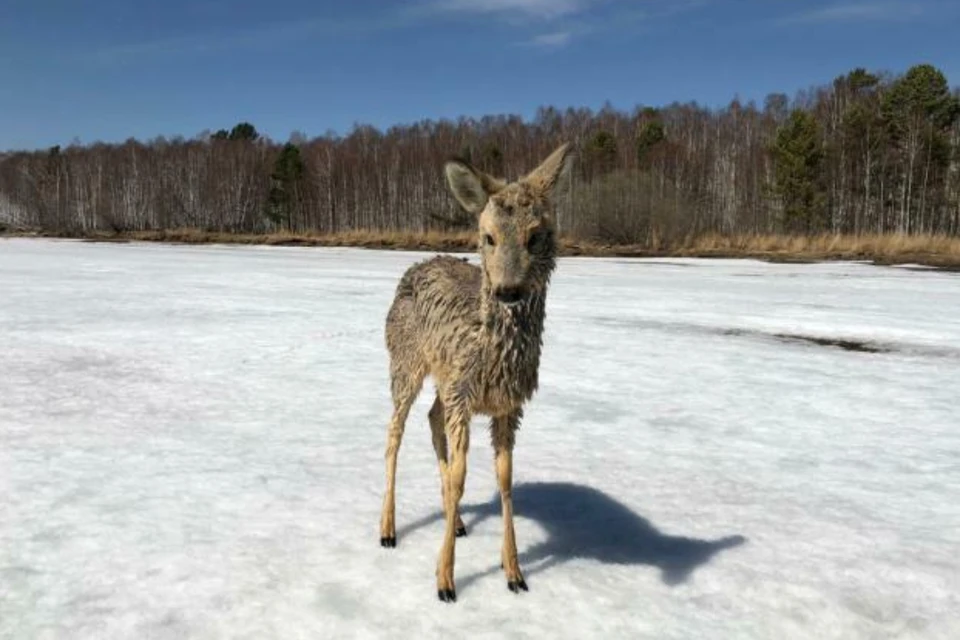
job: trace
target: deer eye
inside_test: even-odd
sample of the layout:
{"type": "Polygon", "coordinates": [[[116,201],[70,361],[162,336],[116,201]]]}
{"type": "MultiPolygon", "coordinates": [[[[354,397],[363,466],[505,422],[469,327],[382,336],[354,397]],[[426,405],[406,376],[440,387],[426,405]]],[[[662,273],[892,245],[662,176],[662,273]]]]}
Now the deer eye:
{"type": "Polygon", "coordinates": [[[483,241],[484,245],[492,247],[496,245],[495,241],[491,234],[484,234],[483,241]]]}

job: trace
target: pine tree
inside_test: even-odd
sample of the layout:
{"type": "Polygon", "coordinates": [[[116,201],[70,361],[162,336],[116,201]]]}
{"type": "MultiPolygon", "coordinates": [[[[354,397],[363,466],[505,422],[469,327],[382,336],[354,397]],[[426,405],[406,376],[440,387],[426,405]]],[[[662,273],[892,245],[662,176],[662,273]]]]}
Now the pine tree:
{"type": "Polygon", "coordinates": [[[288,142],[284,146],[276,159],[271,177],[271,184],[268,195],[265,215],[272,222],[281,226],[291,227],[292,220],[297,198],[297,191],[303,177],[305,166],[298,146],[288,142]]]}
{"type": "Polygon", "coordinates": [[[616,138],[609,132],[605,130],[600,130],[590,139],[585,149],[587,161],[594,171],[595,176],[603,175],[613,171],[616,165],[618,152],[616,138]]]}
{"type": "Polygon", "coordinates": [[[937,69],[928,63],[912,67],[891,86],[882,103],[882,116],[897,156],[899,168],[899,207],[897,229],[902,232],[922,231],[931,224],[928,214],[931,186],[935,192],[942,192],[935,186],[945,178],[950,156],[948,132],[960,115],[960,101],[950,92],[946,77],[937,69]]]}
{"type": "Polygon", "coordinates": [[[229,140],[256,141],[260,136],[255,127],[248,122],[241,122],[234,126],[229,135],[229,140]]]}
{"type": "Polygon", "coordinates": [[[784,223],[787,230],[811,233],[822,229],[825,223],[824,208],[824,194],[820,183],[821,175],[821,165],[824,155],[820,137],[820,128],[814,116],[805,111],[797,109],[792,112],[787,121],[778,131],[774,148],[776,189],[783,202],[784,223]]]}
{"type": "Polygon", "coordinates": [[[639,163],[643,166],[649,151],[666,138],[665,130],[662,123],[658,120],[651,120],[642,125],[637,137],[637,155],[639,163]]]}

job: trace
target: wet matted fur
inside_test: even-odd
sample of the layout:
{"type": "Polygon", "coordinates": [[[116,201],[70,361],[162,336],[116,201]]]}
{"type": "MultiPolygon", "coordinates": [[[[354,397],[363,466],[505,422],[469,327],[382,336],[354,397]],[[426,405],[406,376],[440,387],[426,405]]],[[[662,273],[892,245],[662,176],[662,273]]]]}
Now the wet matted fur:
{"type": "Polygon", "coordinates": [[[554,192],[572,157],[570,145],[561,145],[530,173],[512,183],[486,174],[462,160],[450,160],[444,167],[447,183],[461,206],[478,217],[479,267],[450,256],[437,256],[411,266],[401,278],[386,320],[386,342],[389,353],[391,387],[394,409],[388,432],[386,452],[386,488],[380,526],[381,546],[392,548],[396,546],[395,497],[396,462],[407,417],[427,375],[433,378],[438,393],[428,416],[440,472],[446,527],[437,567],[437,596],[444,602],[456,601],[453,572],[456,538],[467,534],[457,510],[464,491],[471,416],[478,414],[490,416],[504,526],[502,561],[509,589],[517,593],[528,588],[519,568],[512,515],[512,452],[524,405],[537,390],[547,289],[556,264],[554,192]]]}

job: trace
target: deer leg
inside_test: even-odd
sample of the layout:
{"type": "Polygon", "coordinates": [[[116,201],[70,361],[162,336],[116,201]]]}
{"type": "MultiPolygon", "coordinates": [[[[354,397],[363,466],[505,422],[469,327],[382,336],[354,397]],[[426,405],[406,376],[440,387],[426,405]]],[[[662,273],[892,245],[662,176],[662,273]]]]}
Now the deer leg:
{"type": "MultiPolygon", "coordinates": [[[[446,477],[448,465],[447,452],[447,440],[445,430],[444,410],[442,401],[438,395],[428,414],[432,435],[433,446],[437,457],[440,477],[442,498],[444,509],[446,504],[446,477]]],[[[456,517],[456,537],[466,536],[466,528],[458,511],[456,517]]]]}
{"type": "Polygon", "coordinates": [[[512,484],[512,455],[515,439],[515,433],[519,425],[520,412],[509,416],[494,418],[492,426],[492,433],[495,456],[496,473],[500,492],[504,530],[502,550],[502,566],[506,576],[508,589],[513,592],[529,591],[519,567],[513,517],[512,484]]]}
{"type": "Polygon", "coordinates": [[[396,377],[393,387],[394,410],[387,434],[386,459],[386,487],[382,509],[380,525],[380,543],[382,547],[391,548],[396,547],[395,508],[395,483],[397,458],[403,435],[407,417],[419,390],[418,385],[408,384],[402,379],[396,377]]]}
{"type": "Polygon", "coordinates": [[[456,602],[456,594],[454,576],[455,548],[458,506],[463,494],[467,467],[467,455],[469,447],[469,415],[462,403],[456,402],[445,402],[445,424],[447,438],[451,449],[449,462],[444,476],[445,488],[444,496],[446,523],[444,537],[437,564],[437,582],[438,598],[445,602],[456,602]]]}

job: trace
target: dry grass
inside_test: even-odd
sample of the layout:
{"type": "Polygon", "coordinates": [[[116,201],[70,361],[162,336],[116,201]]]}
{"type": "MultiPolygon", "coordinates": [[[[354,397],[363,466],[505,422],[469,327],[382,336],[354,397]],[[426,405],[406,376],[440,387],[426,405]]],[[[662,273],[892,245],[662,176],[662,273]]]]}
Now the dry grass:
{"type": "Polygon", "coordinates": [[[254,244],[296,246],[345,246],[390,249],[460,251],[475,247],[475,233],[451,233],[431,232],[423,233],[373,230],[367,231],[352,231],[330,234],[280,232],[267,234],[240,234],[206,231],[195,229],[174,229],[172,230],[121,233],[120,238],[138,241],[154,241],[193,244],[254,244]]]}
{"type": "MultiPolygon", "coordinates": [[[[797,236],[773,235],[706,235],[672,245],[662,245],[657,249],[639,245],[607,245],[566,238],[560,240],[560,253],[565,256],[636,257],[674,256],[692,257],[754,258],[775,261],[867,260],[880,264],[913,263],[960,270],[960,238],[944,236],[887,234],[858,236],[840,235],[797,236]]],[[[286,232],[266,234],[238,234],[186,228],[166,230],[115,233],[61,234],[19,229],[0,230],[0,235],[81,238],[92,241],[109,242],[145,241],[190,244],[246,244],[345,247],[452,252],[470,252],[476,249],[476,234],[472,232],[444,232],[432,231],[424,233],[382,230],[362,230],[330,234],[297,234],[286,232]]]]}
{"type": "Polygon", "coordinates": [[[776,235],[730,236],[710,235],[702,237],[675,251],[679,255],[718,256],[749,256],[767,259],[819,261],[824,260],[868,260],[883,264],[898,263],[916,263],[946,267],[960,267],[960,238],[936,235],[925,235],[879,234],[858,236],[825,234],[814,236],[788,236],[776,235]]]}
{"type": "Polygon", "coordinates": [[[193,228],[175,228],[177,229],[119,232],[62,233],[23,229],[0,231],[0,235],[20,237],[52,237],[81,239],[96,242],[163,242],[177,244],[238,244],[292,246],[340,246],[408,250],[471,251],[476,245],[476,234],[471,232],[449,233],[431,231],[425,233],[371,230],[343,232],[332,234],[279,232],[263,234],[251,234],[211,231],[193,228]]]}

